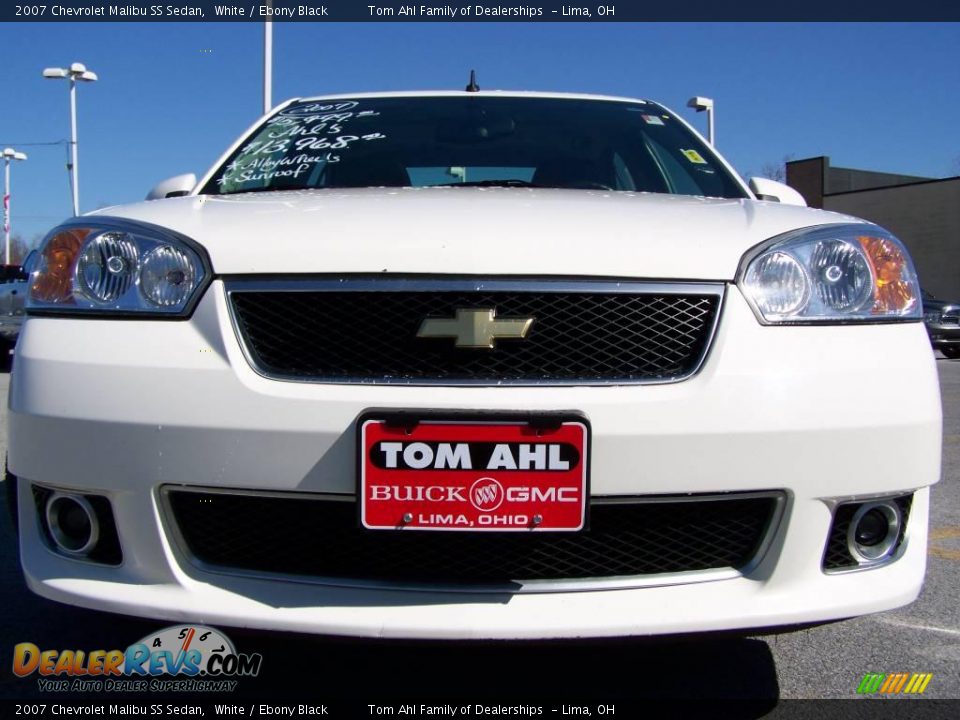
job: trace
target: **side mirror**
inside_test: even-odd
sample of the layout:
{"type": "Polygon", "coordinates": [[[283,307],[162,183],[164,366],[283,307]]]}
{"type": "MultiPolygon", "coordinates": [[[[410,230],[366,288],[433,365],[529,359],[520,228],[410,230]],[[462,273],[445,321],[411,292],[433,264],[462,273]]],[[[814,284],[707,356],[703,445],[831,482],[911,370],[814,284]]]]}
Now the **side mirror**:
{"type": "Polygon", "coordinates": [[[21,264],[20,270],[17,278],[24,281],[28,280],[39,258],[39,251],[36,249],[32,249],[28,254],[21,264]]]}
{"type": "Polygon", "coordinates": [[[146,197],[146,200],[153,200],[188,195],[193,189],[197,182],[196,174],[188,173],[169,178],[162,181],[153,187],[146,197]]]}
{"type": "Polygon", "coordinates": [[[806,207],[807,203],[801,194],[791,187],[779,182],[765,178],[755,177],[749,179],[749,187],[760,200],[765,200],[779,202],[785,204],[806,207]]]}

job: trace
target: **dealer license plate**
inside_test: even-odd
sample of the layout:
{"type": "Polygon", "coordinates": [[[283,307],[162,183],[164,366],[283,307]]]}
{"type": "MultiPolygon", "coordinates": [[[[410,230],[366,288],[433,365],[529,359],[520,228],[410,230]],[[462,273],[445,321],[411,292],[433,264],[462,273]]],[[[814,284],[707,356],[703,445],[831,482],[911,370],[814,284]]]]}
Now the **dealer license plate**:
{"type": "Polygon", "coordinates": [[[589,430],[585,420],[539,418],[527,421],[421,419],[413,422],[366,417],[359,421],[359,484],[361,524],[371,530],[402,529],[486,532],[577,531],[585,528],[587,503],[589,430]]]}

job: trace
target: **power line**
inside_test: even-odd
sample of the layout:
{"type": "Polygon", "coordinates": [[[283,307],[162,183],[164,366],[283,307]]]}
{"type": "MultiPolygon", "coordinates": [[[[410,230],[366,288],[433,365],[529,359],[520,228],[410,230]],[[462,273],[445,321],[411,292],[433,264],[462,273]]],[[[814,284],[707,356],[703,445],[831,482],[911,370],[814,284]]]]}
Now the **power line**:
{"type": "Polygon", "coordinates": [[[29,142],[25,143],[21,142],[0,142],[0,145],[9,146],[48,146],[69,144],[69,140],[62,140],[47,142],[29,142]]]}

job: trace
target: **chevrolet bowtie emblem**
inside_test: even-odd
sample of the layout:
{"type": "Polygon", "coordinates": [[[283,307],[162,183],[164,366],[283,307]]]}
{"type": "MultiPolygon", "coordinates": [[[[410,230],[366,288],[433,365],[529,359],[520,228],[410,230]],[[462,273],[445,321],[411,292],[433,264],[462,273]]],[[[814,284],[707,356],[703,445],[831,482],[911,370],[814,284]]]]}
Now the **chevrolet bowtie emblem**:
{"type": "Polygon", "coordinates": [[[534,318],[496,318],[496,309],[468,309],[458,308],[455,312],[455,318],[427,318],[423,320],[417,333],[418,338],[454,338],[456,348],[494,348],[497,339],[524,339],[534,321],[534,318]]]}

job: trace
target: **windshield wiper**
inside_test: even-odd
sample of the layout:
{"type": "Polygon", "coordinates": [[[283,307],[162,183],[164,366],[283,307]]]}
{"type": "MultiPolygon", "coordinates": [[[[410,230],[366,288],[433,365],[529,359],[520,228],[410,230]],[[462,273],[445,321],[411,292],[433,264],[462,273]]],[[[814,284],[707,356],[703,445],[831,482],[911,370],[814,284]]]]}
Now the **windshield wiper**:
{"type": "Polygon", "coordinates": [[[534,188],[547,187],[532,182],[516,179],[503,179],[501,180],[486,180],[439,184],[431,187],[527,187],[534,188]]]}
{"type": "Polygon", "coordinates": [[[306,186],[300,186],[298,187],[268,187],[244,189],[221,193],[218,194],[223,195],[245,194],[267,192],[276,192],[296,190],[317,189],[306,186]]]}

